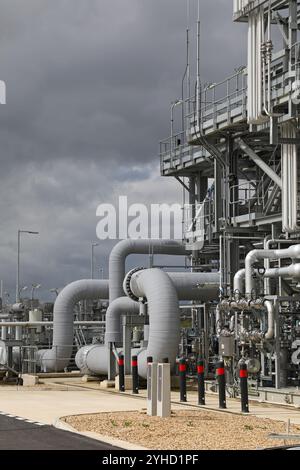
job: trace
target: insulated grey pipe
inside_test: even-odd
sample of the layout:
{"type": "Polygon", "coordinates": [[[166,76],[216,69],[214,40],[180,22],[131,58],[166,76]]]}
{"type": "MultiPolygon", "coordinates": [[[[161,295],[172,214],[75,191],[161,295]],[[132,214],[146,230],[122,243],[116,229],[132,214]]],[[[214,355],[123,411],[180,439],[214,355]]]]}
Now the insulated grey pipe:
{"type": "Polygon", "coordinates": [[[296,263],[289,266],[278,268],[271,268],[267,269],[264,275],[264,277],[269,278],[276,278],[280,277],[287,278],[292,278],[299,279],[300,277],[300,263],[296,263]]]}
{"type": "Polygon", "coordinates": [[[147,375],[147,357],[152,357],[154,362],[161,361],[167,357],[172,365],[175,363],[180,337],[180,314],[178,298],[175,288],[170,278],[166,273],[159,269],[155,268],[138,272],[131,281],[131,287],[132,291],[136,297],[145,297],[148,302],[149,326],[149,336],[147,349],[142,351],[138,356],[138,365],[139,375],[145,378],[147,375]]]}
{"type": "Polygon", "coordinates": [[[257,262],[262,259],[280,259],[287,258],[296,259],[300,258],[300,244],[288,247],[287,249],[265,250],[254,250],[250,251],[246,257],[245,262],[246,276],[245,274],[246,294],[247,298],[251,298],[254,290],[254,281],[253,276],[254,270],[253,265],[257,262]]]}
{"type": "Polygon", "coordinates": [[[96,344],[94,345],[88,345],[81,348],[77,353],[75,357],[75,362],[78,368],[82,373],[92,375],[107,375],[108,367],[108,363],[109,351],[107,347],[103,345],[96,344]]]}
{"type": "Polygon", "coordinates": [[[268,340],[273,339],[275,334],[275,319],[274,304],[270,301],[266,300],[264,303],[267,310],[268,316],[268,329],[264,337],[268,340]]]}
{"type": "MultiPolygon", "coordinates": [[[[173,272],[166,273],[172,281],[177,293],[179,300],[200,300],[204,302],[218,299],[219,287],[219,273],[195,273],[185,272],[181,273],[173,272]]],[[[139,304],[127,297],[120,297],[112,302],[109,307],[106,314],[106,324],[105,343],[118,343],[122,342],[121,315],[128,313],[139,314],[139,304]]],[[[131,274],[130,271],[125,278],[123,283],[125,294],[126,292],[126,284],[127,276],[131,274]]],[[[142,271],[133,274],[131,278],[131,283],[134,282],[134,278],[142,271]]]]}
{"type": "MultiPolygon", "coordinates": [[[[200,300],[204,302],[208,301],[217,300],[219,296],[220,273],[212,273],[168,272],[168,275],[174,284],[179,300],[200,300]]],[[[134,279],[136,274],[132,275],[134,279]]]]}
{"type": "MultiPolygon", "coordinates": [[[[183,300],[187,301],[194,300],[209,301],[216,300],[219,296],[219,291],[220,273],[174,272],[167,272],[166,274],[170,277],[176,289],[179,300],[183,300]]],[[[123,288],[125,294],[130,295],[127,291],[127,285],[128,277],[132,280],[140,271],[135,272],[129,271],[124,279],[123,288]]]]}
{"type": "Polygon", "coordinates": [[[122,342],[122,330],[120,321],[123,314],[134,314],[138,315],[140,310],[139,303],[132,300],[128,297],[121,297],[116,299],[110,304],[108,309],[106,313],[106,322],[105,343],[118,343],[122,342]]]}
{"type": "Polygon", "coordinates": [[[121,297],[124,295],[122,286],[125,275],[125,267],[126,257],[131,254],[152,254],[175,255],[186,255],[187,253],[185,246],[182,242],[172,240],[152,239],[126,239],[118,243],[111,251],[109,261],[109,297],[110,303],[117,298],[121,297]]]}
{"type": "Polygon", "coordinates": [[[235,277],[234,275],[233,285],[234,295],[238,294],[242,294],[244,293],[244,289],[245,271],[246,273],[245,268],[243,268],[236,272],[235,277]]]}
{"type": "Polygon", "coordinates": [[[39,359],[42,370],[47,371],[62,371],[68,364],[72,353],[74,334],[73,328],[74,318],[74,308],[77,303],[82,300],[106,299],[108,296],[108,280],[79,280],[67,285],[59,294],[55,302],[53,316],[53,334],[52,349],[39,351],[39,359]]]}
{"type": "MultiPolygon", "coordinates": [[[[105,345],[99,344],[92,345],[88,345],[81,348],[77,353],[75,357],[75,362],[78,368],[82,373],[90,375],[107,375],[108,371],[109,349],[105,345]]],[[[136,355],[140,350],[134,348],[131,352],[132,355],[136,355]]],[[[118,352],[120,355],[121,349],[117,349],[118,352]]]]}
{"type": "MultiPolygon", "coordinates": [[[[16,321],[18,322],[12,321],[3,321],[5,322],[0,322],[0,326],[7,327],[15,328],[19,326],[19,327],[26,328],[35,328],[39,326],[51,326],[55,323],[52,321],[39,321],[29,322],[16,321]]],[[[86,326],[103,326],[105,325],[105,321],[75,321],[74,320],[73,325],[86,326]]]]}

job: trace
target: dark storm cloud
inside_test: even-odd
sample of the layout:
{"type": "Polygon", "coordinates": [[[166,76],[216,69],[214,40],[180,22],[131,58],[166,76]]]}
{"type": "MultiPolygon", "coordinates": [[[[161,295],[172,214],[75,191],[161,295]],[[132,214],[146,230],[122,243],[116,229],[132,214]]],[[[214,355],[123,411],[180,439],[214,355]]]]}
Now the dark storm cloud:
{"type": "MultiPolygon", "coordinates": [[[[38,240],[24,239],[24,277],[27,283],[38,281],[50,287],[89,275],[89,242],[95,238],[96,208],[99,203],[115,201],[119,194],[128,194],[134,203],[134,197],[149,202],[160,202],[167,197],[180,199],[180,193],[172,182],[159,183],[157,161],[158,141],[169,134],[170,101],[181,96],[181,79],[185,65],[186,0],[1,0],[0,37],[0,78],[6,80],[8,93],[8,105],[0,107],[1,217],[1,276],[11,289],[14,282],[17,227],[39,229],[41,234],[38,240]]],[[[202,81],[218,81],[231,73],[233,68],[245,63],[245,26],[232,24],[232,2],[225,0],[201,0],[202,43],[201,50],[202,81]]],[[[105,242],[97,251],[105,264],[110,244],[105,242]]],[[[190,0],[192,26],[195,20],[196,0],[190,0]]],[[[195,30],[190,39],[195,45],[195,30]]]]}

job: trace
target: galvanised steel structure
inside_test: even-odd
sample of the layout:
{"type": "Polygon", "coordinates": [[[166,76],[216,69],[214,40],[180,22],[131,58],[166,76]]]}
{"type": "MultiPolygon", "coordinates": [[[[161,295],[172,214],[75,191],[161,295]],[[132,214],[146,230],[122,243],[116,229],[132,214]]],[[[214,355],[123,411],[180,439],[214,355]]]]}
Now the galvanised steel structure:
{"type": "MultiPolygon", "coordinates": [[[[298,33],[300,26],[300,3],[295,0],[234,0],[233,5],[233,20],[248,23],[248,64],[218,84],[202,85],[198,56],[194,93],[171,104],[171,136],[160,143],[161,175],[175,177],[184,189],[187,204],[184,205],[183,240],[191,251],[193,271],[220,271],[220,296],[203,309],[198,310],[198,335],[182,339],[184,348],[204,353],[209,365],[217,355],[224,357],[230,379],[234,384],[239,360],[246,360],[253,379],[261,385],[283,387],[298,385],[300,356],[300,250],[300,160],[299,156],[300,48],[298,33]],[[175,116],[180,112],[182,127],[179,132],[175,132],[175,116]]],[[[198,50],[200,38],[200,21],[198,17],[198,50]]]]}

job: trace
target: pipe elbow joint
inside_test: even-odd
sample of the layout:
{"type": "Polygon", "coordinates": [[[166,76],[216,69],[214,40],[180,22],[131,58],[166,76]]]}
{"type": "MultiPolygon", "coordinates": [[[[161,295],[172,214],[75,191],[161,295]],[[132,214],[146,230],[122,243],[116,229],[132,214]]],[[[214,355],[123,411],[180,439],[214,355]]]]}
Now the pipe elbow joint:
{"type": "Polygon", "coordinates": [[[289,249],[288,248],[290,255],[290,257],[293,259],[299,259],[300,257],[300,244],[296,245],[291,246],[289,249]]]}
{"type": "Polygon", "coordinates": [[[292,265],[293,278],[294,277],[299,279],[300,277],[300,263],[296,263],[298,264],[292,265]]]}

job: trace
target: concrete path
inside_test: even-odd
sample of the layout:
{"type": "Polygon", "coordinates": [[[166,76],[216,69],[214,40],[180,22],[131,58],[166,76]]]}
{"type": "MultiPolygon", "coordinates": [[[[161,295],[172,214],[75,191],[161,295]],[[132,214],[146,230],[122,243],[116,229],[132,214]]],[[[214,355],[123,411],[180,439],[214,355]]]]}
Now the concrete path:
{"type": "Polygon", "coordinates": [[[38,421],[47,424],[54,424],[58,418],[69,415],[92,413],[97,413],[107,411],[130,411],[138,410],[145,407],[145,403],[139,399],[132,399],[131,397],[123,396],[122,397],[101,391],[93,391],[81,389],[77,391],[60,391],[52,390],[40,391],[30,390],[8,391],[0,389],[0,411],[23,417],[34,421],[38,421]]]}

